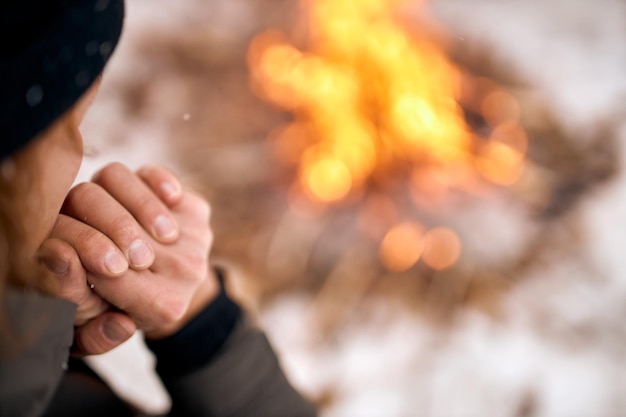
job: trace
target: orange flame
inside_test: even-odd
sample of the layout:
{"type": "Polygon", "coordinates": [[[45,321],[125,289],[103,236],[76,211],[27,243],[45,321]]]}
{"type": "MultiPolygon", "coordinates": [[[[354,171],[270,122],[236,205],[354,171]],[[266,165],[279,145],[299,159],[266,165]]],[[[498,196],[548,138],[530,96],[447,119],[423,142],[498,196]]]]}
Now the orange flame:
{"type": "MultiPolygon", "coordinates": [[[[285,163],[297,166],[300,187],[310,199],[323,204],[338,202],[362,191],[370,183],[394,176],[409,180],[410,193],[442,198],[449,187],[470,190],[480,177],[496,185],[511,185],[520,177],[524,169],[527,138],[517,123],[520,109],[512,96],[494,87],[473,98],[475,110],[482,115],[491,132],[488,138],[477,137],[467,125],[463,108],[459,104],[464,85],[469,79],[447,57],[442,47],[425,36],[418,37],[398,21],[397,11],[407,0],[307,0],[309,37],[309,48],[298,48],[281,32],[269,31],[256,37],[250,46],[249,59],[255,91],[264,98],[295,115],[289,126],[278,129],[274,135],[277,154],[285,163]]],[[[449,249],[452,239],[445,238],[447,243],[434,245],[449,249]]],[[[446,262],[432,261],[437,269],[446,262]]]]}

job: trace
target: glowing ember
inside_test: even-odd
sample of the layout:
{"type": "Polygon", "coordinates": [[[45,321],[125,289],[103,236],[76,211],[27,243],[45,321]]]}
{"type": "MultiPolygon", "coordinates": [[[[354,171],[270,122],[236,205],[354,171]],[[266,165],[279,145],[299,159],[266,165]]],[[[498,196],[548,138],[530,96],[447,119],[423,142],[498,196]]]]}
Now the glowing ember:
{"type": "MultiPolygon", "coordinates": [[[[425,198],[431,203],[441,201],[449,189],[471,190],[481,178],[497,185],[511,185],[520,177],[525,167],[526,135],[518,125],[519,107],[514,98],[491,83],[471,79],[450,62],[440,45],[407,29],[397,18],[399,7],[408,2],[402,0],[307,0],[309,39],[307,48],[298,48],[282,33],[273,30],[260,35],[251,43],[249,58],[253,76],[253,86],[259,95],[293,114],[293,122],[272,134],[278,157],[285,163],[297,167],[299,188],[313,201],[324,204],[338,203],[353,195],[360,195],[373,184],[379,189],[390,183],[403,181],[416,203],[425,198]],[[465,122],[465,109],[484,117],[488,137],[478,137],[465,122]],[[468,99],[467,90],[474,91],[468,99]]],[[[420,258],[400,253],[397,260],[386,248],[398,250],[401,241],[418,235],[393,230],[387,236],[381,248],[382,261],[391,269],[397,270],[413,265],[420,258]]],[[[447,228],[442,241],[433,240],[437,253],[429,258],[428,264],[437,270],[456,262],[460,242],[447,228]]]]}

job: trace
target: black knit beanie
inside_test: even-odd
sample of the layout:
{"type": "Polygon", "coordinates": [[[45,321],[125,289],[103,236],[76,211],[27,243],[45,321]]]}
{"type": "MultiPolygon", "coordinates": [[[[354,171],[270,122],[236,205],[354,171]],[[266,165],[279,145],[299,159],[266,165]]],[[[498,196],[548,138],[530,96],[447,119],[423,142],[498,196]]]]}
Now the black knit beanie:
{"type": "Polygon", "coordinates": [[[19,150],[66,112],[89,88],[101,73],[118,42],[122,29],[124,14],[124,0],[15,0],[1,2],[0,11],[0,160],[19,150]]]}

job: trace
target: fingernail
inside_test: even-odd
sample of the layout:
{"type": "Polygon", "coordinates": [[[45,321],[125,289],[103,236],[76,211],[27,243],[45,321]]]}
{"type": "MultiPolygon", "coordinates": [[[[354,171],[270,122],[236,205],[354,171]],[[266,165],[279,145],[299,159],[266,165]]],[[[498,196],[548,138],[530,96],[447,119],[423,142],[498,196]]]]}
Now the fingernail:
{"type": "Polygon", "coordinates": [[[104,261],[105,266],[111,273],[115,274],[119,274],[123,272],[128,268],[128,264],[125,258],[121,254],[116,251],[112,251],[105,256],[104,261]]]}
{"type": "Polygon", "coordinates": [[[176,198],[180,195],[181,191],[180,187],[169,182],[165,182],[160,185],[161,190],[167,199],[172,199],[176,198]]]}
{"type": "Polygon", "coordinates": [[[130,246],[129,251],[129,257],[131,264],[135,267],[145,267],[151,265],[154,259],[154,255],[150,247],[143,241],[138,239],[133,242],[130,246]]]}
{"type": "Polygon", "coordinates": [[[68,272],[69,268],[69,261],[58,257],[53,257],[49,258],[45,258],[44,263],[49,271],[57,275],[63,275],[68,272]]]}
{"type": "Polygon", "coordinates": [[[106,338],[113,342],[121,342],[129,338],[131,334],[127,329],[115,320],[111,319],[104,322],[102,326],[102,331],[106,338]]]}
{"type": "Polygon", "coordinates": [[[176,236],[177,230],[174,224],[171,219],[164,215],[159,215],[156,219],[153,226],[156,236],[162,239],[170,238],[176,236]]]}

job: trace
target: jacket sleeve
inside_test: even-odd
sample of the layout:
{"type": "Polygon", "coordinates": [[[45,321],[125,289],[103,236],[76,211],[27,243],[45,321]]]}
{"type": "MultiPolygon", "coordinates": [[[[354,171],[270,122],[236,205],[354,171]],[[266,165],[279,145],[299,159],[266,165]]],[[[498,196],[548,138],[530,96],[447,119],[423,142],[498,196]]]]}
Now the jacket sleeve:
{"type": "Polygon", "coordinates": [[[2,299],[4,328],[0,332],[0,417],[11,417],[15,416],[34,417],[41,415],[47,406],[57,388],[66,367],[73,336],[73,323],[76,305],[67,301],[27,291],[9,289],[2,299]]]}
{"type": "Polygon", "coordinates": [[[180,417],[278,417],[311,417],[316,415],[316,411],[290,384],[282,371],[277,357],[264,334],[250,323],[237,305],[230,300],[223,291],[202,313],[176,334],[160,341],[147,341],[148,347],[155,353],[157,360],[157,371],[172,399],[171,416],[180,417]]]}

